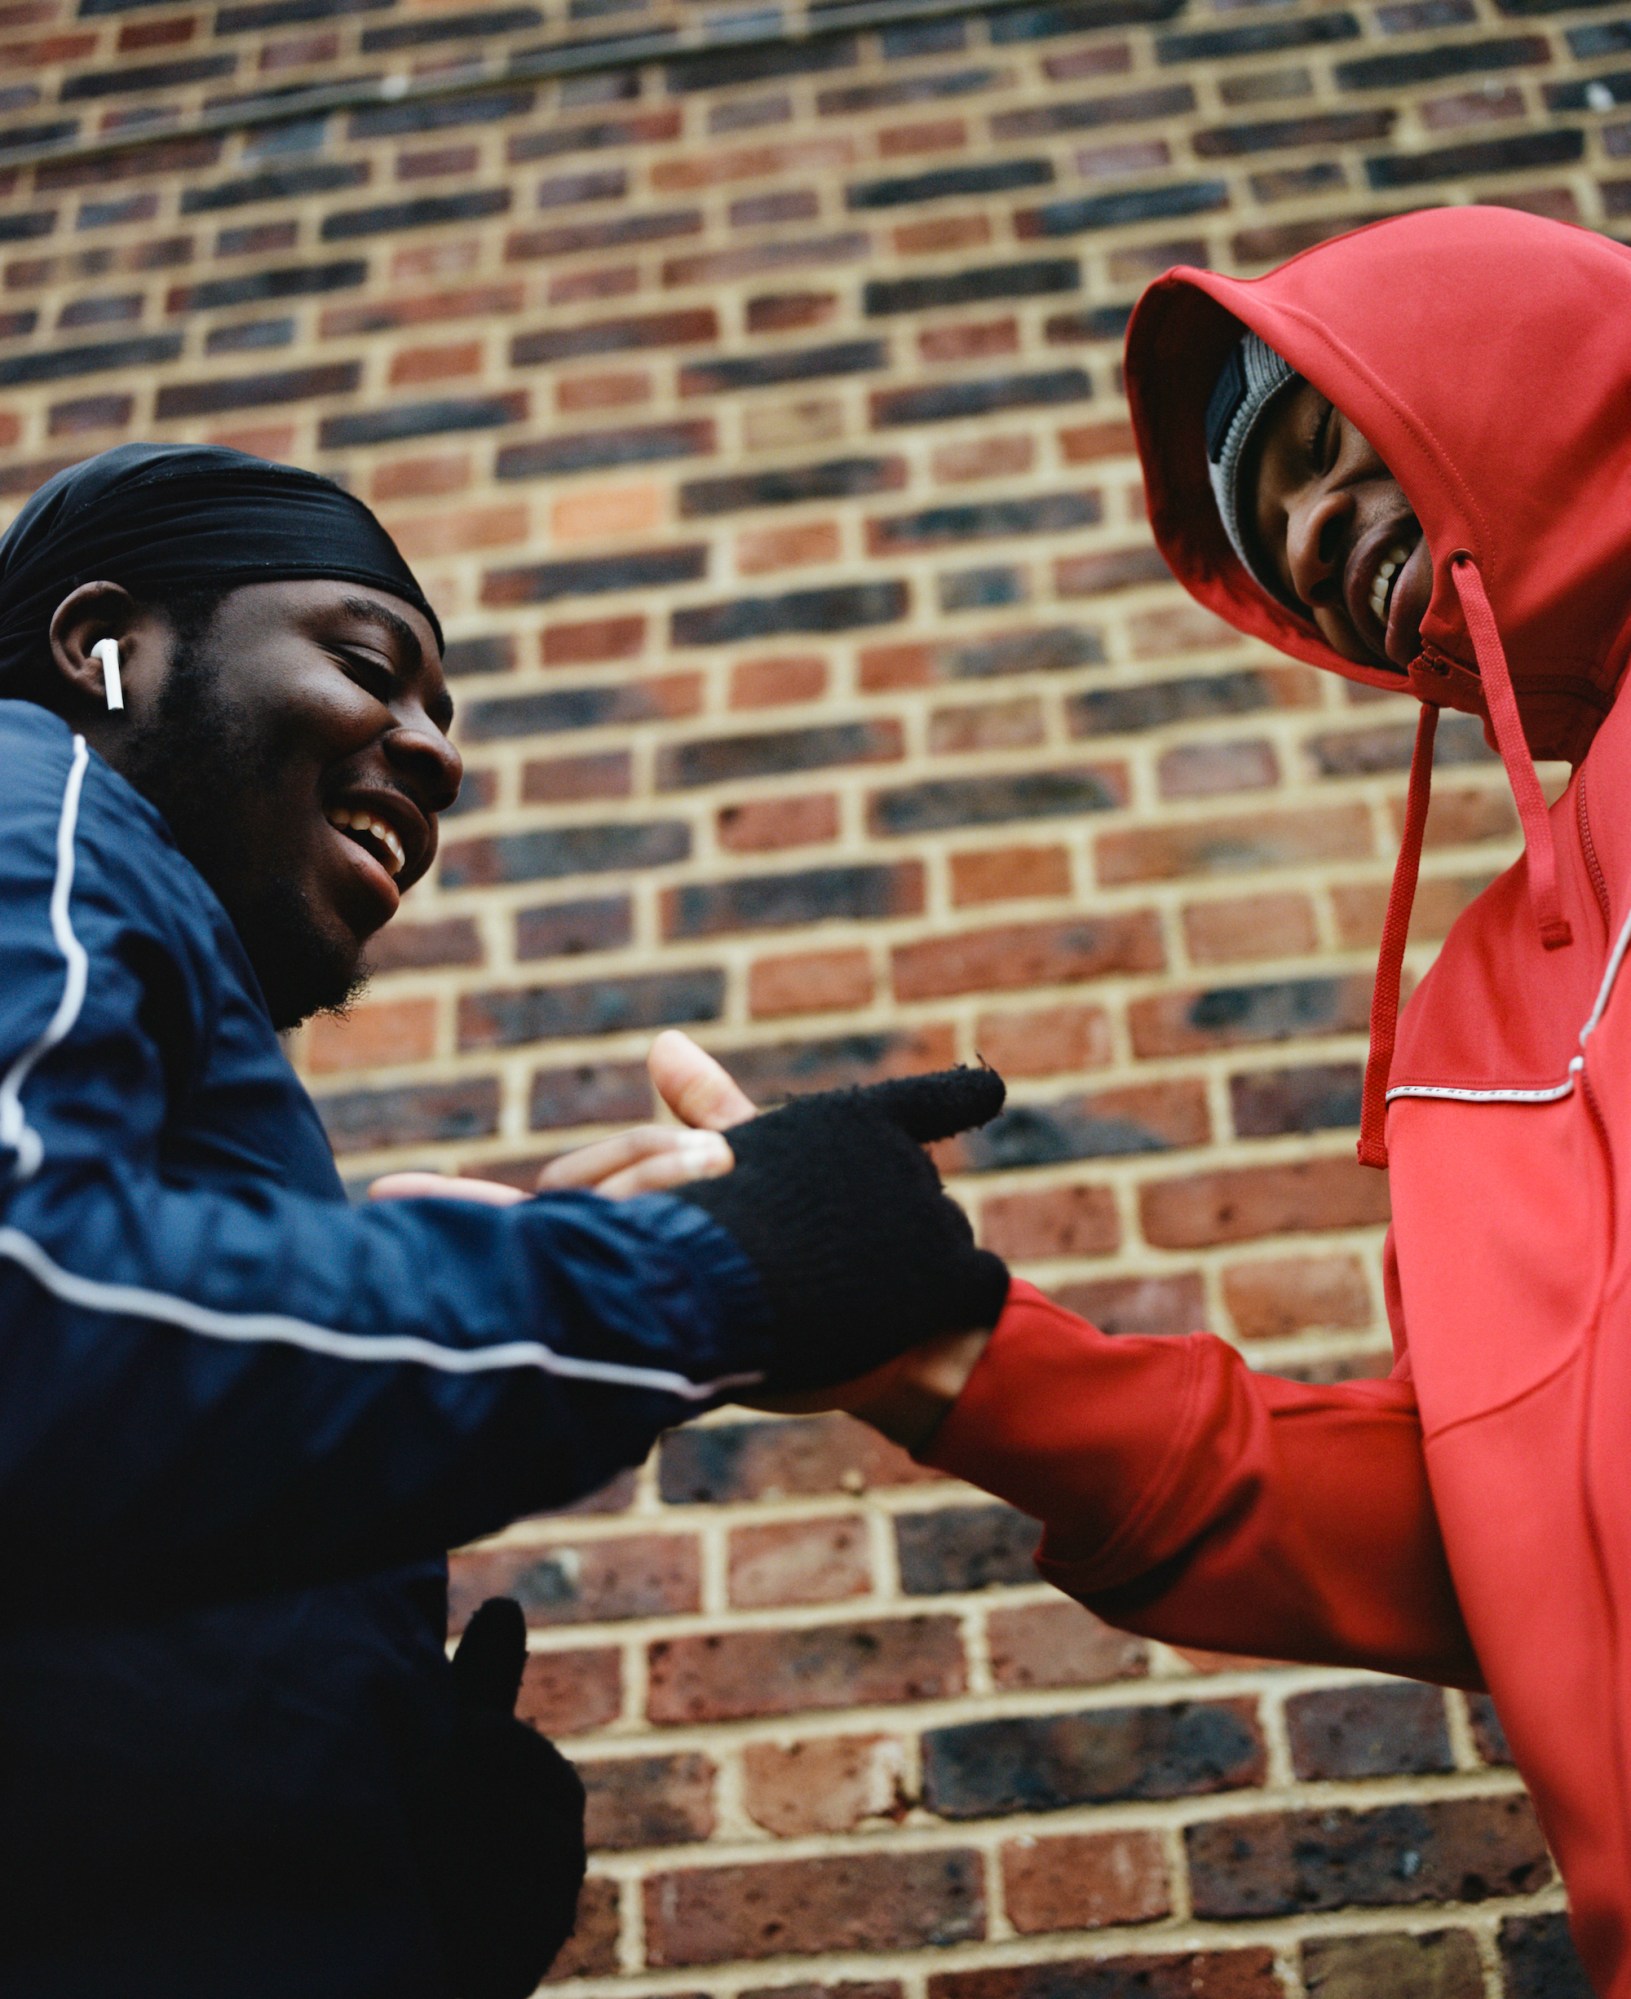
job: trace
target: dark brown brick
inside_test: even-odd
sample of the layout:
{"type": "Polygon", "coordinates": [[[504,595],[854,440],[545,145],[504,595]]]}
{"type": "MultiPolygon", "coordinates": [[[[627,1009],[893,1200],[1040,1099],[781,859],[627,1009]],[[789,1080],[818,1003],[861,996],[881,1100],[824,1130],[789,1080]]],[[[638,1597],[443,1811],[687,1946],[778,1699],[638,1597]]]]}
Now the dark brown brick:
{"type": "Polygon", "coordinates": [[[577,1765],[587,1793],[585,1831],[589,1848],[602,1851],[681,1844],[709,1838],[714,1830],[714,1766],[706,1756],[696,1753],[581,1761],[577,1765]]]}
{"type": "Polygon", "coordinates": [[[965,1689],[965,1669],[958,1623],[953,1617],[913,1616],[785,1629],[741,1630],[655,1641],[649,1649],[648,1716],[655,1723],[681,1724],[952,1697],[965,1689]]]}
{"type": "Polygon", "coordinates": [[[1444,1771],[1454,1768],[1442,1692],[1426,1685],[1369,1685],[1322,1689],[1290,1697],[1285,1706],[1295,1774],[1304,1780],[1338,1780],[1444,1771]]]}
{"type": "Polygon", "coordinates": [[[891,955],[895,993],[902,1001],[947,996],[973,991],[1023,989],[1038,985],[1073,983],[1121,972],[1160,971],[1166,962],[1159,924],[1152,912],[1134,911],[1098,919],[1000,926],[898,947],[891,955]]]}
{"type": "Polygon", "coordinates": [[[724,976],[718,969],[710,967],[508,990],[479,991],[461,998],[458,1015],[460,1048],[512,1046],[528,1042],[692,1024],[717,1019],[723,1010],[724,976]]]}
{"type": "Polygon", "coordinates": [[[336,1151],[360,1151],[388,1145],[409,1145],[473,1139],[492,1135],[498,1129],[499,1089],[492,1079],[473,1078],[458,1081],[351,1091],[319,1097],[318,1110],[336,1151]]]}
{"type": "Polygon", "coordinates": [[[1035,1579],[1033,1555],[1041,1533],[1036,1521],[1003,1504],[949,1507],[895,1516],[895,1535],[902,1591],[908,1596],[920,1597],[956,1591],[977,1591],[996,1585],[1029,1583],[1035,1579]]]}
{"type": "Polygon", "coordinates": [[[1574,1948],[1565,1915],[1548,1913],[1535,1916],[1508,1918],[1500,1925],[1499,1946],[1507,1999],[1591,1999],[1592,1988],[1574,1948]]]}
{"type": "Polygon", "coordinates": [[[159,420],[203,415],[253,407],[299,402],[353,391],[361,380],[361,368],[357,362],[341,362],[190,383],[170,383],[159,387],[154,408],[159,420]]]}
{"type": "Polygon", "coordinates": [[[897,760],[905,753],[901,723],[892,719],[864,722],[825,724],[807,728],[701,739],[662,747],[657,756],[657,787],[667,791],[807,770],[897,760]]]}
{"type": "Polygon", "coordinates": [[[959,779],[937,779],[875,791],[866,805],[869,831],[882,836],[913,834],[944,828],[1054,818],[1115,809],[1128,803],[1129,788],[1125,766],[1109,764],[1004,776],[991,775],[959,779]]]}
{"type": "Polygon", "coordinates": [[[654,1093],[643,1063],[602,1063],[536,1071],[529,1092],[529,1126],[535,1130],[598,1124],[630,1124],[649,1120],[655,1108],[654,1093]]]}
{"type": "Polygon", "coordinates": [[[443,886],[455,888],[557,878],[664,865],[690,854],[690,829],[683,821],[655,821],[536,829],[530,832],[488,836],[453,843],[443,849],[438,866],[443,886]]]}
{"type": "Polygon", "coordinates": [[[794,1495],[824,1495],[917,1483],[933,1477],[876,1432],[844,1416],[829,1415],[770,1422],[757,1420],[670,1431],[657,1446],[660,1495],[667,1504],[728,1503],[794,1495]]]}
{"type": "Polygon", "coordinates": [[[925,1805],[947,1818],[961,1819],[1060,1809],[1076,1804],[1208,1794],[1261,1783],[1266,1769],[1265,1752],[1254,1702],[1186,1702],[979,1721],[930,1730],[923,1737],[925,1805]]]}
{"type": "Polygon", "coordinates": [[[1176,1079],[1154,1084],[1138,1084],[1072,1096],[1049,1103],[1012,1104],[983,1127],[949,1142],[945,1157],[948,1171],[996,1171],[1082,1159],[1152,1153],[1205,1144],[1210,1136],[1210,1119],[1204,1088],[1199,1079],[1176,1079]]]}
{"type": "Polygon", "coordinates": [[[1483,1999],[1484,1981],[1475,1939],[1466,1931],[1448,1930],[1307,1939],[1302,1945],[1301,1960],[1304,1983],[1310,1999],[1370,1999],[1385,1992],[1389,1999],[1483,1999]]]}
{"type": "Polygon", "coordinates": [[[1231,1117],[1237,1137],[1260,1137],[1358,1126],[1363,1070],[1359,1063],[1332,1063],[1251,1072],[1230,1078],[1231,1117]]]}
{"type": "Polygon", "coordinates": [[[496,1546],[462,1552],[451,1566],[449,1617],[454,1628],[460,1628],[480,1602],[495,1594],[510,1595],[520,1603],[531,1625],[545,1627],[695,1613],[700,1607],[700,1556],[695,1536],[683,1534],[642,1534],[534,1548],[496,1546]]]}
{"type": "Polygon", "coordinates": [[[564,956],[618,948],[630,942],[634,931],[631,898],[623,895],[574,900],[516,912],[515,945],[517,958],[523,961],[564,956]]]}
{"type": "Polygon", "coordinates": [[[953,1849],[902,1854],[878,1853],[689,1870],[649,1877],[645,1883],[647,1954],[655,1965],[687,1965],[829,1951],[885,1950],[939,1947],[985,1935],[982,1863],[973,1850],[953,1849]]]}
{"type": "Polygon", "coordinates": [[[690,939],[768,928],[785,928],[841,918],[855,920],[880,919],[921,913],[925,897],[923,863],[914,860],[892,865],[860,864],[684,884],[662,891],[661,920],[665,938],[690,939]]]}
{"type": "Polygon", "coordinates": [[[896,622],[908,614],[910,588],[900,581],[875,581],[795,591],[773,597],[749,597],[674,612],[671,622],[672,643],[683,648],[723,645],[785,633],[834,632],[896,622]]]}
{"type": "Polygon", "coordinates": [[[1387,1805],[1366,1812],[1340,1808],[1228,1818],[1190,1827],[1185,1833],[1196,1916],[1207,1919],[1251,1918],[1354,1906],[1390,1906],[1442,1901],[1480,1902],[1491,1896],[1532,1893],[1552,1880],[1552,1867],[1527,1797],[1508,1795],[1387,1805]]]}
{"type": "Polygon", "coordinates": [[[928,1981],[928,1999],[1284,1999],[1284,1989],[1276,1973],[1272,1953],[1262,1947],[1184,1955],[1156,1954],[1073,1960],[1051,1959],[1035,1964],[933,1974],[928,1981]]]}
{"type": "Polygon", "coordinates": [[[507,606],[552,602],[572,596],[630,592],[699,580],[707,574],[709,550],[700,543],[607,556],[575,558],[530,564],[486,572],[481,586],[484,605],[507,606]]]}

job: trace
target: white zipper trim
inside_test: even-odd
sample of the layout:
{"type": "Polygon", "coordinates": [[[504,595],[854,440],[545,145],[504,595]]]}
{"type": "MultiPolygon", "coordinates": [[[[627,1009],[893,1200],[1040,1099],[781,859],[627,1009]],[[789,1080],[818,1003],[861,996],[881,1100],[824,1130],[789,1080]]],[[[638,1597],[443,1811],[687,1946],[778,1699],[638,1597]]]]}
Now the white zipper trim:
{"type": "Polygon", "coordinates": [[[444,1347],[416,1335],[363,1335],[346,1333],[275,1313],[229,1313],[137,1286],[107,1283],[78,1276],[60,1267],[32,1238],[9,1226],[0,1228],[0,1256],[20,1266],[52,1295],[76,1307],[168,1324],[190,1333],[236,1343],[268,1343],[292,1346],[328,1358],[370,1363],[419,1363],[445,1373],[467,1375],[528,1366],[558,1377],[654,1390],[690,1401],[703,1401],[727,1389],[763,1382],[762,1372],[735,1374],[699,1384],[676,1372],[561,1355],[541,1342],[520,1340],[473,1349],[444,1347]]]}
{"type": "MultiPolygon", "coordinates": [[[[559,1377],[662,1392],[686,1401],[703,1402],[728,1389],[762,1383],[763,1372],[737,1373],[700,1384],[675,1371],[563,1355],[539,1341],[517,1340],[479,1348],[451,1348],[415,1335],[365,1335],[343,1332],[277,1313],[230,1313],[138,1286],[106,1283],[66,1271],[33,1239],[12,1226],[0,1226],[0,1256],[25,1270],[45,1291],[75,1307],[170,1325],[189,1333],[230,1342],[285,1344],[328,1358],[368,1363],[418,1363],[448,1374],[470,1375],[526,1366],[559,1377]]],[[[88,956],[73,930],[70,912],[76,827],[88,755],[85,739],[77,736],[58,823],[56,870],[50,906],[52,932],[66,965],[63,994],[47,1028],[13,1063],[0,1084],[0,1139],[18,1154],[12,1177],[29,1180],[45,1159],[43,1141],[24,1116],[19,1093],[35,1064],[70,1032],[82,1008],[88,984],[88,956]]]]}
{"type": "Polygon", "coordinates": [[[1571,1058],[1566,1079],[1557,1085],[1530,1088],[1509,1088],[1473,1089],[1442,1086],[1406,1085],[1387,1090],[1386,1102],[1405,1097],[1477,1102],[1547,1103],[1570,1096],[1584,1067],[1584,1051],[1590,1037],[1600,1025],[1627,952],[1631,947],[1631,916],[1626,917],[1609,958],[1592,1010],[1577,1036],[1582,1052],[1571,1058]]]}
{"type": "Polygon", "coordinates": [[[55,875],[50,903],[50,922],[55,941],[64,958],[66,970],[63,991],[54,1014],[41,1035],[15,1059],[0,1085],[0,1145],[14,1151],[13,1180],[31,1179],[43,1161],[44,1148],[38,1132],[28,1123],[21,1102],[21,1091],[36,1063],[71,1031],[83,1004],[88,982],[88,958],[72,928],[70,906],[74,869],[74,840],[88,754],[85,738],[76,735],[58,823],[55,875]]]}

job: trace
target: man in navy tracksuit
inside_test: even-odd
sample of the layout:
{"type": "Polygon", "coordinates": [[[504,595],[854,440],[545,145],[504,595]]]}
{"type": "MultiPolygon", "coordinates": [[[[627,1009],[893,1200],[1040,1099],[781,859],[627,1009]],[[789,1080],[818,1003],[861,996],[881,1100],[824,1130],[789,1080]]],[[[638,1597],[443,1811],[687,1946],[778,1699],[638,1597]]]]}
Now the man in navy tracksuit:
{"type": "MultiPolygon", "coordinates": [[[[496,1208],[451,1198],[348,1207],[315,1109],[288,1067],[276,1033],[353,989],[364,944],[434,859],[436,819],[459,785],[435,617],[391,542],[364,507],[325,481],[214,449],[124,446],[52,480],[0,542],[0,1580],[0,1993],[26,1999],[482,1999],[525,1991],[557,1939],[538,1930],[556,1791],[542,1749],[470,1722],[495,1697],[476,1672],[461,1703],[444,1651],[444,1549],[524,1513],[573,1500],[643,1456],[660,1430],[753,1384],[795,1389],[850,1377],[929,1335],[994,1322],[1007,1279],[942,1192],[918,1142],[991,1115],[1002,1094],[994,1077],[960,1075],[793,1105],[731,1133],[734,1172],[620,1204],[573,1192],[496,1208]]],[[[514,1691],[515,1659],[497,1670],[501,1711],[514,1691]]]]}

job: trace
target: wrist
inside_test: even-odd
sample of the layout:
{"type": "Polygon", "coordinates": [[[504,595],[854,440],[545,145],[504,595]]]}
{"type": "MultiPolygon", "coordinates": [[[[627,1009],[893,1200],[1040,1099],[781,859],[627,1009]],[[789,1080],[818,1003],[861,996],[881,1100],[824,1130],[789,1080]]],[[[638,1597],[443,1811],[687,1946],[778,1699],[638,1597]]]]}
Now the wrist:
{"type": "Polygon", "coordinates": [[[946,1336],[909,1351],[886,1370],[877,1392],[851,1405],[852,1412],[913,1455],[925,1450],[965,1388],[992,1335],[989,1327],[946,1336]]]}

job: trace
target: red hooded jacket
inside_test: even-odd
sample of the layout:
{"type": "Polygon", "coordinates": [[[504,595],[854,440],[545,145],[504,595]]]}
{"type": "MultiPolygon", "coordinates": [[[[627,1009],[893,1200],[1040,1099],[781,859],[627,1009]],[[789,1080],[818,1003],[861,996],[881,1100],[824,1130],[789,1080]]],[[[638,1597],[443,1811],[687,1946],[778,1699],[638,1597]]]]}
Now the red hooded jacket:
{"type": "Polygon", "coordinates": [[[1398,480],[1422,524],[1434,564],[1432,597],[1408,683],[1425,705],[1375,1004],[1360,1156],[1390,1166],[1394,1213],[1385,1272],[1397,1361],[1391,1380],[1314,1388],[1255,1375],[1214,1337],[1108,1339],[1022,1284],[932,1450],[933,1460],[1043,1519],[1042,1572],[1111,1621],[1159,1638],[1291,1659],[1362,1665],[1490,1690],[1569,1887],[1577,1945],[1599,1992],[1631,1999],[1631,1492],[1617,1453],[1631,1444],[1631,976],[1631,702],[1614,702],[1631,642],[1631,250],[1584,231],[1504,210],[1472,208],[1402,216],[1325,245],[1254,282],[1177,269],[1146,292],[1129,331],[1127,378],[1158,544],[1190,592],[1240,629],[1345,677],[1397,690],[1401,675],[1348,663],[1253,581],[1230,549],[1207,482],[1203,411],[1229,344],[1249,325],[1358,425],[1398,480]],[[1394,1031],[1399,973],[1440,706],[1477,712],[1506,764],[1525,829],[1526,855],[1463,914],[1394,1031]],[[1577,768],[1560,802],[1544,808],[1531,757],[1565,758],[1577,768]]]}

